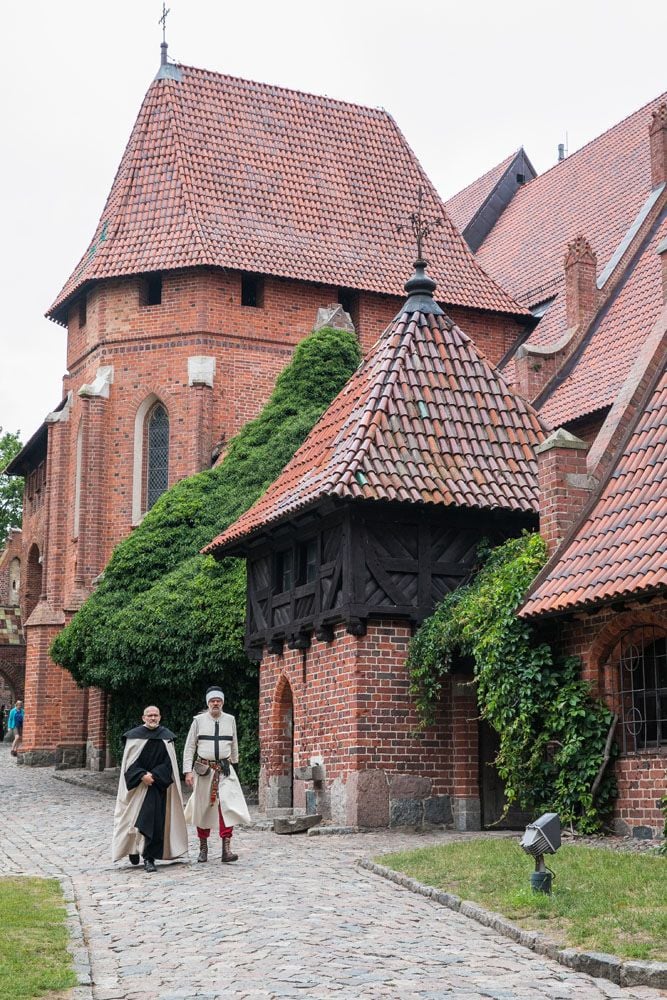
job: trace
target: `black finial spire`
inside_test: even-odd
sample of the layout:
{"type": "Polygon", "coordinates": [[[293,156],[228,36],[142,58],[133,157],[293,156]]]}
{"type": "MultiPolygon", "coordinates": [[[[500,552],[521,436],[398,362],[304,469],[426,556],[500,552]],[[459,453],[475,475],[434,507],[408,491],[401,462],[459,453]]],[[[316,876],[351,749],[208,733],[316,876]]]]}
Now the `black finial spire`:
{"type": "MultiPolygon", "coordinates": [[[[442,216],[435,216],[428,221],[423,214],[423,191],[420,185],[418,191],[418,206],[416,212],[411,213],[410,220],[412,229],[417,245],[417,258],[414,263],[415,271],[404,287],[409,296],[401,311],[413,312],[418,311],[436,314],[442,314],[442,310],[432,297],[437,286],[435,281],[424,272],[429,262],[423,258],[423,243],[435,227],[442,226],[442,216]]],[[[400,226],[399,232],[403,230],[400,226]]]]}
{"type": "Polygon", "coordinates": [[[166,6],[165,0],[163,0],[162,7],[162,14],[157,23],[162,25],[162,32],[163,38],[161,44],[161,53],[160,68],[155,79],[172,79],[177,81],[181,79],[181,72],[177,66],[168,62],[168,45],[166,39],[166,21],[170,11],[166,6]]]}

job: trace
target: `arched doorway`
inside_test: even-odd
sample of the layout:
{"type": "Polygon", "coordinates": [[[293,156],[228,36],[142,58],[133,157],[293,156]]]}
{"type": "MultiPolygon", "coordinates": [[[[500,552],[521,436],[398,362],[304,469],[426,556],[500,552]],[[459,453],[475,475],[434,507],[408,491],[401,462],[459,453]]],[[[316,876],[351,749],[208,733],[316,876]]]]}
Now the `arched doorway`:
{"type": "Polygon", "coordinates": [[[280,808],[293,808],[294,732],[294,706],[292,690],[288,680],[283,676],[279,681],[274,702],[273,723],[273,736],[271,754],[271,768],[270,783],[273,789],[273,804],[280,808]]]}

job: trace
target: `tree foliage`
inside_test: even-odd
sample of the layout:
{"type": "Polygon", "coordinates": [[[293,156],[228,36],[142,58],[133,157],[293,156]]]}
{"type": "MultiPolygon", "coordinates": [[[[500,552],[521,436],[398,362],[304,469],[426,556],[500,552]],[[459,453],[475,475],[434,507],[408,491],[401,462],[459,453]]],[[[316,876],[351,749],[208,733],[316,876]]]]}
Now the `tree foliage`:
{"type": "Polygon", "coordinates": [[[591,789],[602,762],[612,713],[599,701],[591,697],[589,686],[579,676],[578,658],[556,659],[549,644],[537,638],[532,627],[514,614],[546,559],[546,547],[539,535],[527,533],[481,555],[482,567],[473,581],[448,595],[413,638],[408,656],[413,689],[423,721],[431,722],[444,678],[457,654],[472,656],[480,712],[500,736],[500,748],[495,764],[506,786],[507,801],[525,809],[558,811],[562,821],[575,823],[583,833],[598,828],[616,790],[611,775],[603,777],[593,801],[591,789]]]}
{"type": "Polygon", "coordinates": [[[4,432],[0,425],[0,549],[4,544],[11,528],[21,527],[24,478],[5,475],[3,471],[6,467],[19,452],[22,446],[18,430],[16,433],[4,432]]]}
{"type": "Polygon", "coordinates": [[[243,646],[245,623],[245,561],[229,558],[218,562],[198,551],[250,507],[276,477],[360,362],[360,349],[353,333],[323,328],[305,339],[297,348],[291,362],[278,378],[271,397],[259,417],[247,424],[231,442],[222,464],[175,484],[156,503],[143,520],[115,549],[98,587],[50,647],[53,659],[71,672],[79,685],[96,686],[112,694],[110,731],[113,747],[118,754],[120,734],[137,720],[145,703],[156,702],[162,710],[163,722],[183,737],[193,713],[203,708],[203,694],[209,683],[221,683],[229,710],[237,715],[241,747],[241,778],[250,784],[257,773],[257,667],[246,658],[243,646]]]}

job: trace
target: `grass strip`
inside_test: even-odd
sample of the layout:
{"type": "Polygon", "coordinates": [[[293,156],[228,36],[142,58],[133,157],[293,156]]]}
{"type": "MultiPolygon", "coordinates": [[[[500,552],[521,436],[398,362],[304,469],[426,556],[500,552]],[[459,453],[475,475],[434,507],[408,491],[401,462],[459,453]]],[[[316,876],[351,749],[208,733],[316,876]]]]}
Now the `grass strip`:
{"type": "Polygon", "coordinates": [[[386,855],[375,859],[379,863],[441,890],[451,892],[506,917],[525,929],[538,930],[561,945],[614,954],[623,959],[667,961],[667,908],[665,904],[667,880],[667,858],[652,854],[633,854],[598,848],[563,846],[553,857],[545,859],[555,874],[552,896],[534,892],[530,887],[530,875],[535,863],[520,849],[517,839],[480,839],[386,855]]]}
{"type": "Polygon", "coordinates": [[[72,960],[67,948],[66,910],[58,880],[21,877],[0,878],[0,999],[5,1000],[20,1000],[43,997],[48,993],[65,990],[76,985],[77,979],[72,967],[72,960]]]}

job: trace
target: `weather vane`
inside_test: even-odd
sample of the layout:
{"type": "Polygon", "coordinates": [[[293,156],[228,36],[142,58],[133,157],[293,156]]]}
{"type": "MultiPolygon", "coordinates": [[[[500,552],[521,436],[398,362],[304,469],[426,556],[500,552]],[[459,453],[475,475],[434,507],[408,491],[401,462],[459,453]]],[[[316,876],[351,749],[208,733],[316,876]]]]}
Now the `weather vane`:
{"type": "MultiPolygon", "coordinates": [[[[423,260],[423,245],[426,239],[435,227],[441,226],[443,221],[441,217],[435,216],[429,220],[425,218],[422,213],[423,201],[423,190],[420,184],[418,191],[418,206],[416,212],[411,213],[410,218],[411,228],[417,244],[417,256],[419,260],[423,260]]],[[[399,233],[403,232],[404,227],[400,225],[396,228],[399,233]]]]}
{"type": "Polygon", "coordinates": [[[170,9],[166,8],[166,4],[163,0],[162,9],[162,15],[159,19],[157,23],[162,24],[163,36],[163,44],[166,44],[166,21],[167,17],[170,12],[170,9]]]}

